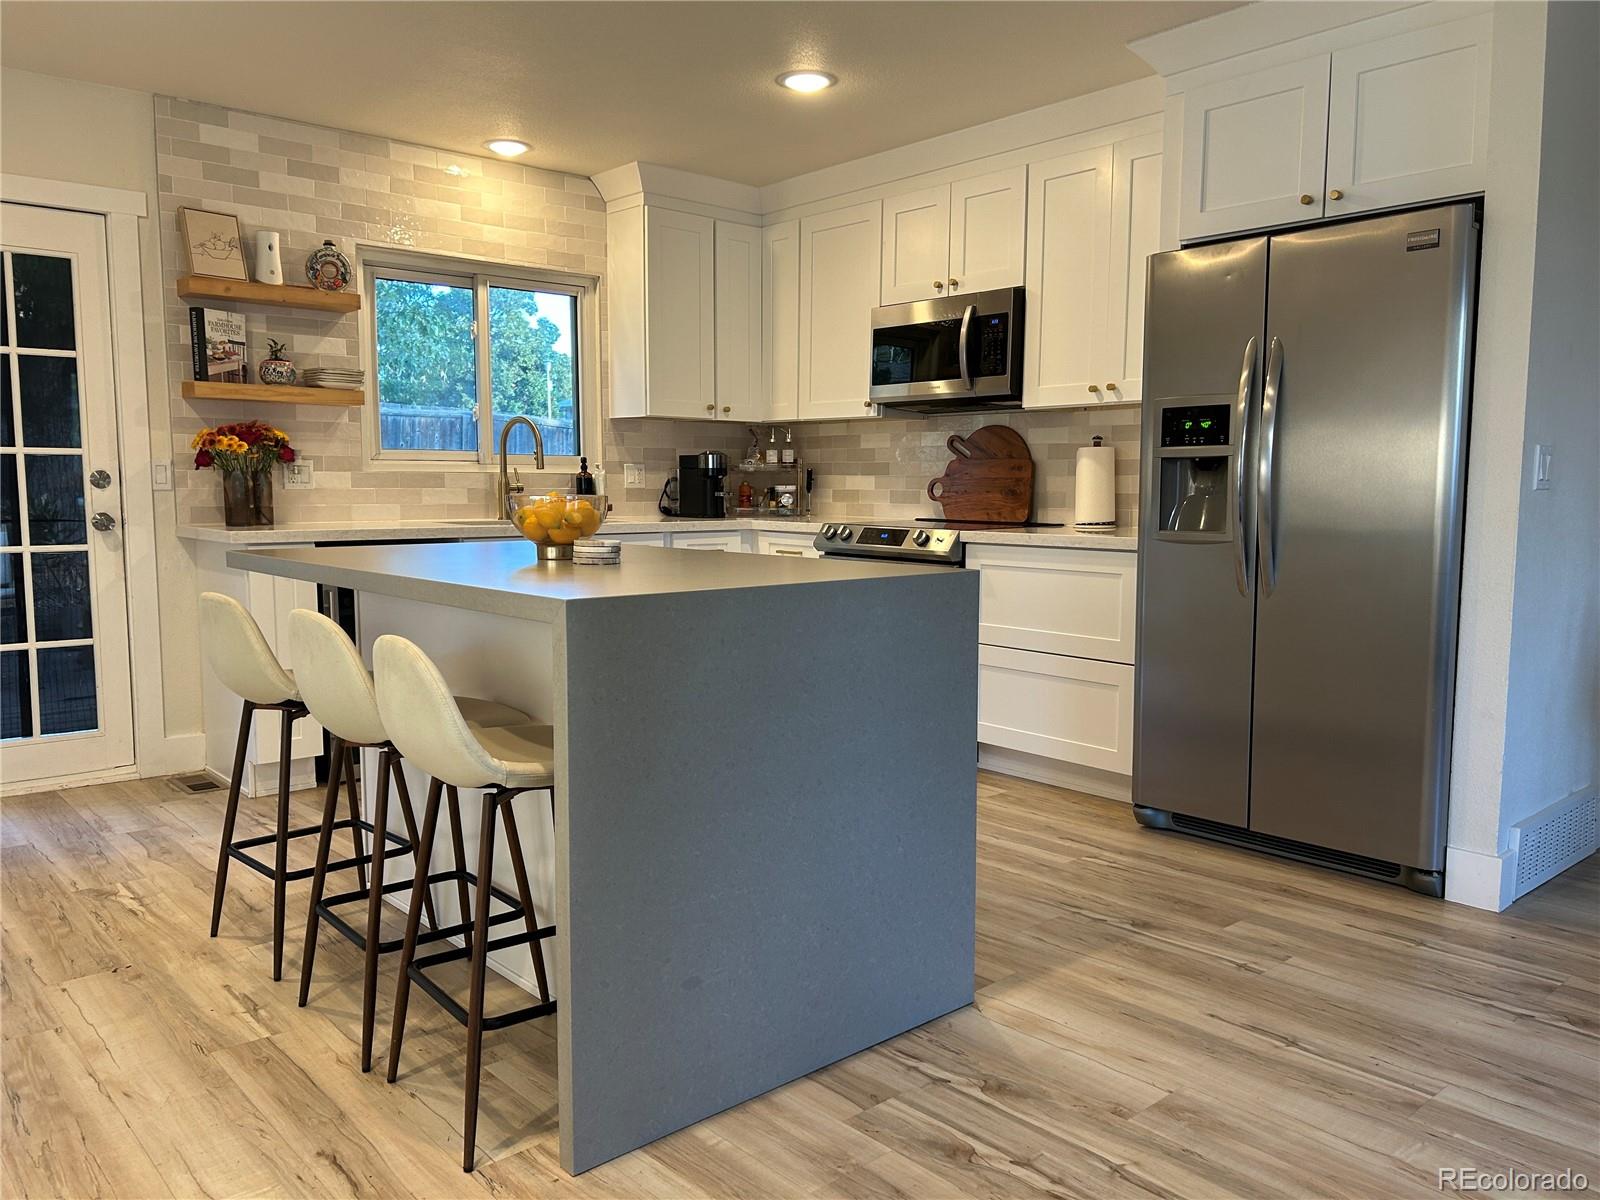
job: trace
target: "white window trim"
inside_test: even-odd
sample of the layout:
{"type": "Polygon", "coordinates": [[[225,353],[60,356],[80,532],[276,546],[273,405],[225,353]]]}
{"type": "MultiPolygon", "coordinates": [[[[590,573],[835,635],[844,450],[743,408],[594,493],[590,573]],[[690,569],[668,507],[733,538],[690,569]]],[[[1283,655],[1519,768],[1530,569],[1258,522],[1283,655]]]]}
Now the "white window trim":
{"type": "MultiPolygon", "coordinates": [[[[510,464],[520,469],[529,484],[563,485],[579,467],[579,457],[587,457],[596,470],[600,462],[601,428],[600,414],[599,277],[535,264],[464,255],[436,254],[391,243],[356,242],[355,280],[364,301],[360,314],[360,359],[367,383],[362,430],[364,459],[382,470],[443,472],[498,473],[497,447],[480,445],[478,454],[442,452],[427,454],[380,449],[372,275],[376,272],[455,277],[475,284],[525,286],[533,284],[575,294],[578,300],[577,395],[582,456],[547,455],[545,472],[532,471],[533,455],[511,454],[510,464]]],[[[487,378],[488,338],[478,339],[480,378],[487,378]]]]}

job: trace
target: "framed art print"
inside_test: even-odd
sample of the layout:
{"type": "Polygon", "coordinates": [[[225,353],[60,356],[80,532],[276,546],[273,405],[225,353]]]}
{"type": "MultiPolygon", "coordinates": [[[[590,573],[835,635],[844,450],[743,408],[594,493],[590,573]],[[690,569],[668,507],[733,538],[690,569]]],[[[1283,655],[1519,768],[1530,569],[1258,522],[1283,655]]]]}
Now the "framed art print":
{"type": "Polygon", "coordinates": [[[177,215],[179,234],[184,243],[190,274],[248,282],[239,221],[235,215],[188,208],[178,208],[177,215]]]}

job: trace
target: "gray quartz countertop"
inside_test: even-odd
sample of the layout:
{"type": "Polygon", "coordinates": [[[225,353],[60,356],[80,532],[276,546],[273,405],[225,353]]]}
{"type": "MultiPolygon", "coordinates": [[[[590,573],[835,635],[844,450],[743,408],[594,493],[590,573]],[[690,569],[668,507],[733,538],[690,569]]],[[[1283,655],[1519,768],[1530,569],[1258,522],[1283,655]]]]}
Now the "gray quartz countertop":
{"type": "MultiPolygon", "coordinates": [[[[517,535],[508,523],[490,518],[385,522],[291,523],[265,528],[230,529],[219,525],[179,525],[179,538],[238,546],[264,546],[316,542],[392,542],[419,539],[460,539],[513,538],[517,535]]],[[[820,518],[755,518],[695,519],[642,514],[612,516],[604,525],[601,536],[639,533],[755,530],[765,532],[814,535],[826,521],[820,518]]],[[[1128,526],[1106,531],[1079,531],[1069,525],[1058,528],[971,530],[961,533],[966,544],[1003,544],[1133,551],[1137,549],[1136,531],[1128,526]]],[[[875,519],[887,525],[910,524],[906,518],[875,519]]]]}
{"type": "Polygon", "coordinates": [[[943,566],[827,558],[814,559],[748,554],[696,554],[645,545],[624,546],[621,563],[608,566],[579,565],[569,561],[539,561],[532,546],[520,539],[417,545],[382,545],[244,549],[229,551],[226,561],[235,569],[304,580],[422,602],[532,619],[551,619],[569,603],[641,597],[960,573],[943,566]]]}

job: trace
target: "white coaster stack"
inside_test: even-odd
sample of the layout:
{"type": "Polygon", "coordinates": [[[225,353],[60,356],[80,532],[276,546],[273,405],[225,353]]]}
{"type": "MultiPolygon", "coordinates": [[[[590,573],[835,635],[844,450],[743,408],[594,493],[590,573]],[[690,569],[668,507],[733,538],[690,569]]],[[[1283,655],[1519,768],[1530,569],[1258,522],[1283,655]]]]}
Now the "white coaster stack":
{"type": "Polygon", "coordinates": [[[306,368],[302,373],[302,381],[305,386],[351,390],[361,390],[364,386],[364,371],[360,369],[330,368],[306,368]]]}
{"type": "Polygon", "coordinates": [[[588,565],[612,565],[620,562],[622,546],[619,540],[580,539],[573,543],[573,562],[588,565]]]}

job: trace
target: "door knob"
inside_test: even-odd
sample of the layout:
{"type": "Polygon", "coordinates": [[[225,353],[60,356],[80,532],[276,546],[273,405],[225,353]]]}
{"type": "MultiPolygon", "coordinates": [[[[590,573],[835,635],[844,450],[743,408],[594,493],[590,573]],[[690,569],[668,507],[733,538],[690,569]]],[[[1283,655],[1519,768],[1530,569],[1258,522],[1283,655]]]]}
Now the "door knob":
{"type": "Polygon", "coordinates": [[[111,483],[111,477],[109,473],[102,469],[97,469],[90,474],[89,479],[90,485],[97,489],[103,490],[109,487],[111,483]]]}
{"type": "Polygon", "coordinates": [[[1300,204],[1310,206],[1313,202],[1313,196],[1309,194],[1301,194],[1299,198],[1300,204]]]}
{"type": "Polygon", "coordinates": [[[935,280],[933,283],[934,290],[938,291],[942,291],[945,286],[944,282],[940,280],[935,280]]]}
{"type": "Polygon", "coordinates": [[[116,525],[116,519],[110,514],[99,510],[91,518],[91,525],[97,531],[104,532],[112,530],[116,525]]]}
{"type": "Polygon", "coordinates": [[[1330,199],[1336,201],[1342,200],[1344,197],[1344,193],[1339,189],[1331,189],[1328,194],[1330,199]]]}

